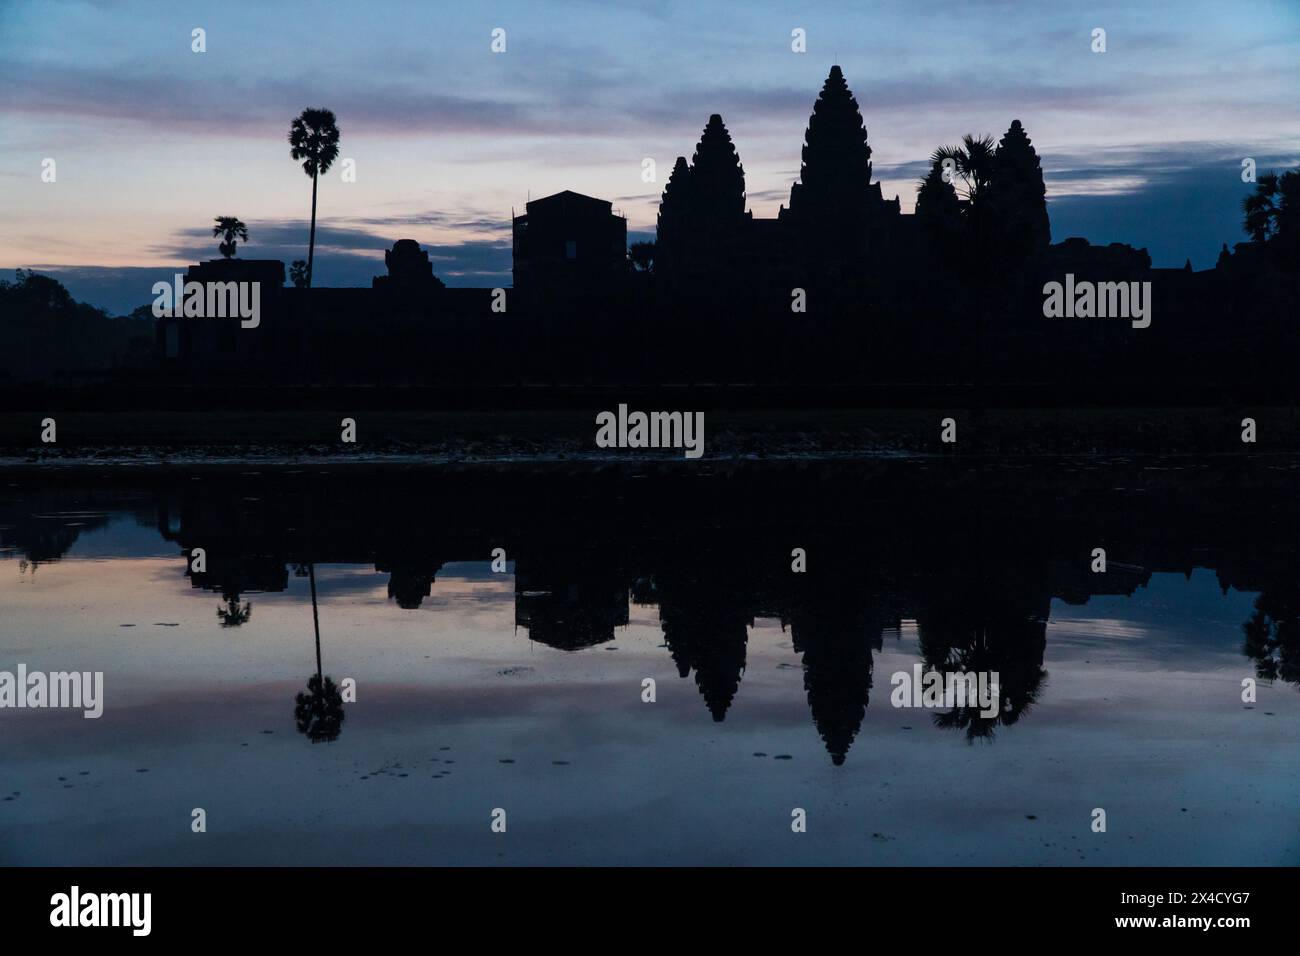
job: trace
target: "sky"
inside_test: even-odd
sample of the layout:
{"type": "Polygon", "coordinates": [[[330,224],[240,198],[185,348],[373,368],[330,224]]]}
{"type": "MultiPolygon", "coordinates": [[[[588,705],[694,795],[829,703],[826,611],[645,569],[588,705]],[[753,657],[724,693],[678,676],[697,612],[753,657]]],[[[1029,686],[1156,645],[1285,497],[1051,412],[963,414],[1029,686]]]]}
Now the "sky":
{"type": "Polygon", "coordinates": [[[430,251],[435,273],[450,285],[509,285],[511,216],[534,199],[566,188],[610,200],[628,219],[630,240],[652,237],[662,184],[678,155],[689,157],[711,112],[723,115],[744,164],[750,210],[758,217],[775,217],[798,176],[801,142],[812,106],[832,63],[840,64],[865,116],[877,180],[910,211],[930,153],[967,133],[1000,135],[1019,117],[1044,163],[1053,235],[1147,247],[1156,266],[1212,267],[1221,244],[1241,241],[1242,159],[1253,158],[1260,172],[1300,165],[1300,0],[1108,0],[820,3],[551,0],[545,3],[389,2],[384,5],[227,0],[217,3],[0,1],[0,271],[31,267],[60,277],[76,297],[121,313],[150,300],[153,280],[218,253],[210,232],[214,216],[235,214],[250,226],[241,257],[305,259],[312,186],[286,145],[289,123],[304,107],[332,108],[342,132],[340,157],[355,161],[356,182],[343,182],[341,161],[320,183],[315,278],[317,285],[368,285],[395,239],[414,238],[430,251]],[[794,29],[806,31],[806,53],[791,50],[794,29]],[[1092,52],[1096,28],[1106,30],[1106,52],[1092,52]],[[192,51],[194,29],[205,30],[206,52],[192,51]],[[505,52],[492,52],[492,32],[505,30],[505,52]],[[44,160],[55,160],[55,182],[42,182],[44,160]],[[655,162],[655,182],[642,181],[646,158],[655,162]]]}

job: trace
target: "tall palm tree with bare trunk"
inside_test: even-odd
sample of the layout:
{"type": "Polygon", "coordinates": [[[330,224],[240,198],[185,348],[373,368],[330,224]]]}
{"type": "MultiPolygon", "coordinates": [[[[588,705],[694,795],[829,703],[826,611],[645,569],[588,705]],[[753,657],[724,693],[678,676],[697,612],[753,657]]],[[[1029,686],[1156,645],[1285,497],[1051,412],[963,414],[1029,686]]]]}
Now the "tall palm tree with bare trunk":
{"type": "Polygon", "coordinates": [[[302,161],[302,169],[313,181],[311,222],[309,244],[309,252],[306,269],[306,286],[311,287],[314,253],[318,184],[320,175],[326,172],[338,156],[340,132],[336,124],[334,113],[330,110],[307,108],[292,122],[288,138],[291,146],[291,159],[302,161]]]}

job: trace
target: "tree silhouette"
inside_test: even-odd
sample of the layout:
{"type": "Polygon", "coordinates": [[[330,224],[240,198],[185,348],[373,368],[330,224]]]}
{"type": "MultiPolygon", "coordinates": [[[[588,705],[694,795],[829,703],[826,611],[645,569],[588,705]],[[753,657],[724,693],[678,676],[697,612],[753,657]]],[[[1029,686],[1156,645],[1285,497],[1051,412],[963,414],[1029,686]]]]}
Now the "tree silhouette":
{"type": "Polygon", "coordinates": [[[306,693],[300,692],[296,695],[294,715],[298,731],[306,736],[313,743],[334,741],[338,738],[345,715],[341,693],[331,678],[323,675],[317,598],[314,574],[314,564],[308,564],[311,593],[316,653],[317,673],[309,678],[306,693]]]}
{"type": "Polygon", "coordinates": [[[957,600],[955,596],[944,596],[918,616],[919,646],[925,669],[945,676],[950,673],[963,673],[971,676],[995,671],[999,676],[999,699],[995,716],[985,716],[981,708],[958,701],[952,710],[934,714],[935,726],[964,730],[968,742],[991,739],[998,725],[1013,725],[1034,706],[1044,687],[1048,672],[1042,667],[1046,636],[1046,617],[1002,608],[991,611],[981,607],[979,599],[957,600]]]}
{"type": "Polygon", "coordinates": [[[44,313],[63,318],[77,308],[77,304],[66,288],[57,279],[22,268],[15,270],[15,282],[0,281],[0,291],[7,293],[3,299],[7,315],[19,314],[38,315],[44,313]]]}
{"type": "Polygon", "coordinates": [[[1253,615],[1243,626],[1244,640],[1242,652],[1255,661],[1257,678],[1268,680],[1281,680],[1292,683],[1300,683],[1300,587],[1288,581],[1284,586],[1267,588],[1257,596],[1253,615]]]}
{"type": "Polygon", "coordinates": [[[1269,173],[1259,176],[1253,193],[1243,199],[1242,205],[1245,216],[1243,228],[1255,242],[1264,243],[1280,233],[1285,217],[1293,221],[1300,212],[1300,197],[1296,194],[1300,186],[1300,173],[1289,171],[1280,176],[1276,173],[1269,173]]]}
{"type": "Polygon", "coordinates": [[[228,259],[234,257],[237,246],[236,239],[248,241],[248,233],[246,225],[236,217],[230,216],[221,216],[214,219],[215,224],[212,231],[213,237],[223,237],[223,242],[218,246],[222,256],[228,259]]]}
{"type": "Polygon", "coordinates": [[[949,179],[961,198],[969,203],[969,209],[975,209],[988,190],[993,176],[995,164],[995,153],[992,136],[975,137],[968,133],[959,145],[939,147],[931,156],[932,164],[951,171],[949,179]]]}
{"type": "Polygon", "coordinates": [[[992,135],[977,137],[967,133],[960,145],[939,147],[931,156],[932,168],[937,165],[952,184],[961,201],[961,218],[960,255],[956,257],[957,271],[968,281],[973,282],[974,321],[969,323],[968,332],[974,338],[966,343],[972,362],[974,381],[979,384],[984,378],[985,354],[984,332],[988,321],[989,293],[1002,256],[990,223],[987,198],[995,169],[995,152],[992,135]]]}
{"type": "Polygon", "coordinates": [[[651,241],[643,241],[631,244],[628,253],[629,262],[635,270],[648,273],[654,271],[656,252],[656,243],[651,241]]]}
{"type": "Polygon", "coordinates": [[[292,282],[295,288],[305,288],[307,285],[307,264],[305,260],[294,260],[290,266],[289,275],[292,282]]]}
{"type": "Polygon", "coordinates": [[[1280,267],[1287,271],[1300,270],[1300,168],[1280,174],[1270,173],[1259,176],[1254,192],[1243,200],[1244,223],[1243,228],[1255,242],[1270,246],[1280,267]]]}
{"type": "Polygon", "coordinates": [[[251,602],[245,602],[241,605],[238,593],[230,593],[223,596],[226,602],[225,606],[219,606],[216,613],[221,627],[225,628],[241,626],[251,618],[251,602]]]}
{"type": "Polygon", "coordinates": [[[316,224],[318,182],[320,174],[327,172],[338,155],[340,133],[331,110],[307,108],[293,120],[288,137],[291,148],[291,159],[302,161],[303,170],[313,180],[309,253],[306,266],[306,287],[310,288],[312,281],[316,224]]]}
{"type": "Polygon", "coordinates": [[[317,674],[311,676],[307,684],[307,693],[299,692],[296,697],[294,713],[297,729],[313,743],[334,741],[339,737],[344,717],[344,711],[341,693],[331,678],[317,674]]]}

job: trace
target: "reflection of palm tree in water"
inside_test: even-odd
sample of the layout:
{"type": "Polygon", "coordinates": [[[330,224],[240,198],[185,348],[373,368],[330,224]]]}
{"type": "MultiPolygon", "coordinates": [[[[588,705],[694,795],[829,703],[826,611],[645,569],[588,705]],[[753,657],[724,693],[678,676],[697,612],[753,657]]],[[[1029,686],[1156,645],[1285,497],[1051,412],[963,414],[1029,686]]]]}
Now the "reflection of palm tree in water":
{"type": "Polygon", "coordinates": [[[961,601],[929,609],[918,616],[919,645],[926,668],[943,676],[964,671],[974,677],[980,673],[997,672],[998,678],[997,715],[983,716],[981,707],[959,702],[951,711],[937,714],[934,719],[936,726],[965,730],[968,741],[992,738],[997,725],[1013,725],[1036,703],[1048,674],[1042,666],[1045,647],[1047,613],[1035,614],[1019,608],[980,612],[969,610],[981,604],[977,601],[964,605],[961,601]]]}
{"type": "Polygon", "coordinates": [[[251,602],[245,602],[241,605],[238,592],[227,592],[222,595],[227,604],[218,607],[216,612],[221,628],[237,627],[247,622],[251,616],[251,602]]]}
{"type": "Polygon", "coordinates": [[[1300,596],[1297,585],[1293,583],[1280,588],[1263,590],[1257,598],[1253,615],[1243,626],[1244,636],[1243,653],[1255,661],[1257,678],[1268,680],[1281,680],[1291,683],[1300,683],[1300,596]]]}
{"type": "Polygon", "coordinates": [[[340,691],[330,678],[323,675],[317,598],[314,574],[314,564],[308,564],[308,571],[311,591],[316,652],[317,672],[308,680],[306,693],[300,692],[296,695],[294,714],[298,730],[313,742],[332,741],[338,738],[344,718],[343,700],[340,691]]]}

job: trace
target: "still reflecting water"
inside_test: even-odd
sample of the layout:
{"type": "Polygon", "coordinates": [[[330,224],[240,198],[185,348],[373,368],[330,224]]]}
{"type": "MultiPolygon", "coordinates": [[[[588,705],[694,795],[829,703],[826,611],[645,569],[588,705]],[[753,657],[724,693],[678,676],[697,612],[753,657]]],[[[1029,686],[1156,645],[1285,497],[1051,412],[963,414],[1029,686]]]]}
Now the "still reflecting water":
{"type": "Polygon", "coordinates": [[[0,489],[0,669],[104,671],[105,715],[94,721],[68,710],[0,710],[0,862],[8,864],[211,863],[441,863],[1294,864],[1300,861],[1300,694],[1300,607],[1293,466],[1277,462],[1009,466],[933,463],[455,469],[21,473],[0,489]],[[891,706],[891,676],[922,670],[998,672],[998,714],[891,706]],[[324,700],[317,658],[327,689],[355,680],[356,701],[324,700]],[[207,811],[207,833],[191,833],[191,810],[207,811]],[[1258,679],[1257,702],[1242,702],[1242,679],[1258,679]],[[791,832],[792,809],[807,811],[807,833],[791,832]],[[506,810],[507,833],[491,832],[492,809],[506,810]],[[1092,832],[1093,808],[1106,809],[1106,833],[1092,832]],[[1106,573],[1091,571],[1097,547],[1106,549],[1106,573]],[[794,548],[806,553],[807,571],[791,571],[794,548]],[[505,571],[492,571],[493,548],[504,550],[505,571]]]}

